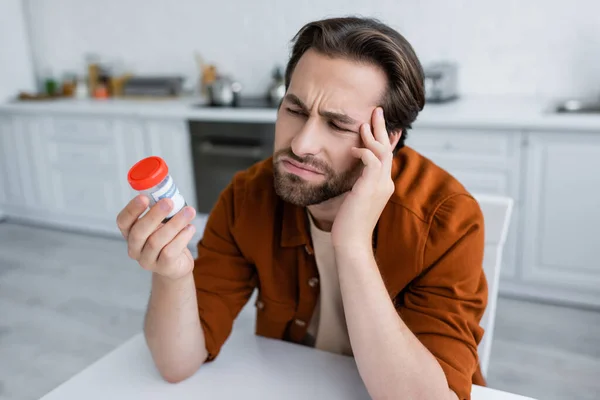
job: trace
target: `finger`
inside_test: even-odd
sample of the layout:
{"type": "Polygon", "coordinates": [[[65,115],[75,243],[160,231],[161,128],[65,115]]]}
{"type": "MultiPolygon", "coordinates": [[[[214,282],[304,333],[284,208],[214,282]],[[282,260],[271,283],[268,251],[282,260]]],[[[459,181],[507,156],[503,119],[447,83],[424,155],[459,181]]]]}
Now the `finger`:
{"type": "Polygon", "coordinates": [[[141,251],[148,237],[159,228],[162,222],[168,215],[173,207],[173,203],[171,199],[166,198],[159,201],[158,203],[151,207],[149,211],[134,224],[130,230],[128,238],[128,253],[130,257],[138,261],[139,259],[141,251]]]}
{"type": "Polygon", "coordinates": [[[365,167],[366,172],[370,174],[370,170],[375,172],[381,169],[382,163],[375,155],[372,151],[366,148],[359,148],[353,147],[351,151],[353,155],[357,158],[361,159],[361,160],[365,167]]]}
{"type": "Polygon", "coordinates": [[[130,230],[133,225],[143,213],[147,208],[149,204],[149,200],[146,196],[142,195],[138,195],[131,200],[119,213],[117,216],[116,221],[117,226],[124,238],[127,239],[130,230]]]}
{"type": "Polygon", "coordinates": [[[144,267],[150,266],[156,263],[160,253],[166,245],[170,243],[178,234],[183,229],[192,221],[196,214],[195,210],[191,207],[188,206],[178,213],[170,220],[159,229],[151,234],[145,243],[141,251],[139,262],[144,267]]]}
{"type": "Polygon", "coordinates": [[[385,149],[389,149],[391,152],[391,145],[389,136],[386,128],[384,115],[382,107],[378,107],[373,111],[372,121],[374,136],[377,141],[382,144],[385,149]]]}
{"type": "Polygon", "coordinates": [[[375,156],[381,160],[383,160],[386,155],[387,151],[383,145],[376,140],[371,130],[370,124],[363,124],[360,131],[365,147],[372,151],[375,155],[375,156]]]}
{"type": "Polygon", "coordinates": [[[365,178],[368,181],[378,180],[379,178],[382,163],[375,155],[373,152],[368,149],[364,148],[360,148],[352,147],[352,154],[356,157],[360,159],[364,165],[364,168],[361,176],[365,178]]]}
{"type": "Polygon", "coordinates": [[[159,256],[157,266],[160,270],[166,271],[176,269],[180,266],[181,259],[184,252],[196,231],[194,225],[187,225],[184,229],[180,231],[176,237],[168,244],[164,247],[159,256]]]}

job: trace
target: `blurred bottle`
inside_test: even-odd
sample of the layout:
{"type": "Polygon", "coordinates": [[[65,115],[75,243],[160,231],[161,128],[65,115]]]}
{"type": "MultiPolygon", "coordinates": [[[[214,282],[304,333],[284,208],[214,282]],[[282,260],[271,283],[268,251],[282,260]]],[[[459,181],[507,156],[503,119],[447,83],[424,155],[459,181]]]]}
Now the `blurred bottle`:
{"type": "Polygon", "coordinates": [[[86,80],[85,76],[83,76],[78,79],[76,86],[75,97],[78,99],[85,99],[89,98],[88,81],[89,80],[86,80]]]}
{"type": "Polygon", "coordinates": [[[106,99],[110,97],[109,94],[108,86],[104,83],[101,82],[96,85],[94,92],[93,97],[97,99],[106,99]]]}
{"type": "Polygon", "coordinates": [[[58,85],[57,81],[54,77],[51,69],[47,68],[44,73],[44,89],[45,93],[49,96],[54,96],[57,94],[58,90],[58,85]]]}
{"type": "Polygon", "coordinates": [[[73,97],[75,93],[77,83],[75,74],[71,72],[68,72],[64,74],[62,85],[62,95],[66,97],[73,97]]]}
{"type": "Polygon", "coordinates": [[[85,59],[87,68],[88,84],[88,89],[90,94],[95,94],[96,90],[96,86],[98,85],[100,76],[100,61],[99,57],[95,54],[86,54],[85,59]]]}
{"type": "Polygon", "coordinates": [[[205,97],[209,97],[209,88],[213,82],[217,79],[217,69],[215,65],[206,63],[203,58],[199,53],[200,52],[195,52],[194,54],[198,71],[200,87],[199,88],[200,94],[205,97]]]}

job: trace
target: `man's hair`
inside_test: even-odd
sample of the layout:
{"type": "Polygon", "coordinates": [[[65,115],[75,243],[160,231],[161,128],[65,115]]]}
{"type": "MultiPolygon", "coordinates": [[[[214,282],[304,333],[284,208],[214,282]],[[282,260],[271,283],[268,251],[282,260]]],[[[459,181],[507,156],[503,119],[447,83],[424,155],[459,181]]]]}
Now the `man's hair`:
{"type": "Polygon", "coordinates": [[[334,58],[342,58],[362,63],[368,63],[381,68],[386,74],[388,81],[387,89],[379,105],[383,108],[388,132],[402,131],[402,135],[394,152],[403,147],[407,134],[418,114],[423,108],[425,103],[424,76],[422,66],[411,45],[400,33],[375,19],[355,17],[343,17],[315,21],[305,24],[292,39],[293,47],[286,70],[285,79],[286,91],[289,86],[292,74],[300,58],[307,50],[312,49],[320,54],[334,58]]]}

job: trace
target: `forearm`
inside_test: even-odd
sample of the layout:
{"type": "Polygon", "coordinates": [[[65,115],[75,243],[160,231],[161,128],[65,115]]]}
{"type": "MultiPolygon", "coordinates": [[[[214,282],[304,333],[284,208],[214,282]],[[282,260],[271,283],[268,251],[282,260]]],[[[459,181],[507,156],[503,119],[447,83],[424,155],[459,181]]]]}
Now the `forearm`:
{"type": "Polygon", "coordinates": [[[402,321],[394,307],[380,275],[376,262],[370,248],[358,252],[356,246],[345,250],[336,250],[336,256],[345,314],[354,356],[361,376],[372,398],[377,399],[405,398],[416,399],[456,399],[454,393],[449,390],[446,378],[439,364],[432,354],[427,350],[402,321]]]}
{"type": "Polygon", "coordinates": [[[169,382],[177,382],[187,378],[197,371],[207,357],[205,342],[198,311],[196,297],[196,290],[192,273],[175,281],[153,273],[152,282],[152,290],[146,315],[144,328],[146,340],[155,363],[162,376],[169,382]]]}

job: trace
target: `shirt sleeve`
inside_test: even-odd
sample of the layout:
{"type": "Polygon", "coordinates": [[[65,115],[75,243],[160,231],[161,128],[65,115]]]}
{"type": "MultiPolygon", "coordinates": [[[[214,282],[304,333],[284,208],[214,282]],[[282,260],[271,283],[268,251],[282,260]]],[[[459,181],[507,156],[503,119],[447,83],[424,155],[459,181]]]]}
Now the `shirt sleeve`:
{"type": "Polygon", "coordinates": [[[256,275],[254,266],[245,259],[236,244],[233,233],[235,221],[234,193],[233,186],[229,185],[222,193],[208,218],[203,236],[198,245],[198,255],[195,261],[194,276],[199,314],[205,339],[205,344],[208,354],[207,362],[216,358],[222,346],[231,333],[233,322],[243,307],[248,301],[256,285],[256,275]]]}
{"type": "Polygon", "coordinates": [[[443,201],[436,211],[430,223],[428,234],[423,250],[423,267],[421,275],[412,282],[399,298],[399,313],[403,321],[429,351],[436,357],[444,372],[450,388],[458,395],[459,399],[470,399],[473,376],[478,368],[478,357],[477,348],[484,331],[479,325],[487,303],[487,284],[483,270],[484,232],[484,220],[479,206],[474,198],[466,195],[456,195],[443,201]]]}

